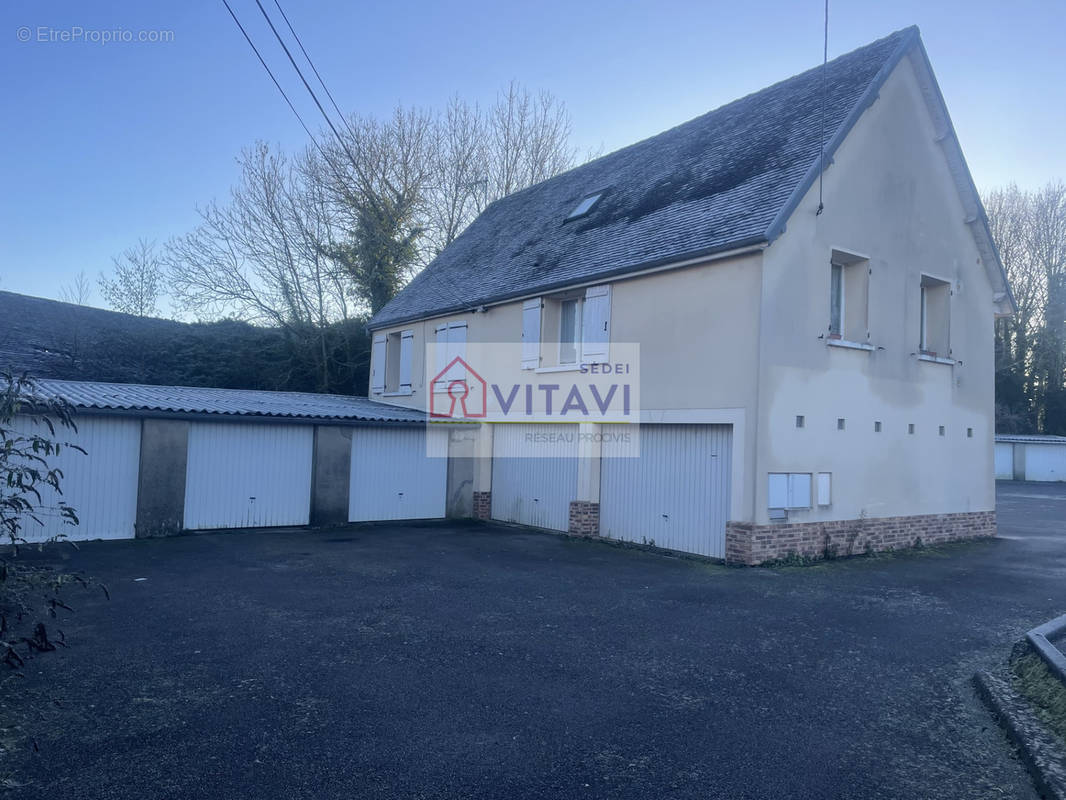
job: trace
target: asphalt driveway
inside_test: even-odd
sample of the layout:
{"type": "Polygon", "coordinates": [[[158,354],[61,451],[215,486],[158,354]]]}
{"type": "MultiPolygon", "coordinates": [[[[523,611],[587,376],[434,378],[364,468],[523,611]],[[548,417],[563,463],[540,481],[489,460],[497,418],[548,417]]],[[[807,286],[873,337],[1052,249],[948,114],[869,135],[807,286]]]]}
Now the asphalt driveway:
{"type": "Polygon", "coordinates": [[[9,747],[0,774],[13,765],[25,796],[60,798],[537,798],[1033,797],[1027,775],[970,689],[973,670],[999,665],[1026,628],[1066,610],[1066,486],[1004,484],[1000,489],[1000,539],[934,551],[786,569],[733,569],[503,527],[476,525],[380,526],[318,532],[258,532],[91,544],[63,558],[108,583],[113,598],[74,592],[76,614],[62,624],[71,648],[32,660],[18,694],[5,689],[4,715],[30,721],[4,736],[9,747]]]}

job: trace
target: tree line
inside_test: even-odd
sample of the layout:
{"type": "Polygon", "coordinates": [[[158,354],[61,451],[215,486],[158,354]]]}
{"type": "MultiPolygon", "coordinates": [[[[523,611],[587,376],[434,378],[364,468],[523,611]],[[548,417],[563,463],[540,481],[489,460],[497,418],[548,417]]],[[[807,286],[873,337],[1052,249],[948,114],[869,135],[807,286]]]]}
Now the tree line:
{"type": "MultiPolygon", "coordinates": [[[[282,360],[269,369],[271,388],[342,393],[363,392],[370,347],[364,327],[370,316],[384,306],[407,281],[453,240],[491,202],[573,167],[579,159],[571,140],[571,118],[564,104],[548,92],[534,93],[513,81],[487,109],[455,97],[440,111],[399,107],[386,120],[352,114],[338,130],[338,136],[319,134],[311,145],[293,154],[259,141],[237,156],[239,175],[227,198],[200,207],[197,227],[160,245],[143,239],[114,259],[110,273],[99,275],[101,294],[112,309],[139,316],[157,315],[162,298],[168,295],[178,315],[206,323],[224,320],[252,325],[270,345],[270,356],[282,360]]],[[[83,274],[63,291],[64,299],[83,303],[89,291],[83,274]]],[[[182,369],[154,369],[146,360],[142,372],[186,374],[182,369]]],[[[163,362],[174,353],[155,352],[163,362]]],[[[220,337],[234,331],[216,326],[220,337]]]]}
{"type": "Polygon", "coordinates": [[[1013,185],[989,192],[983,198],[994,239],[1005,267],[1017,306],[1017,313],[997,320],[995,335],[996,379],[996,430],[1002,433],[1066,434],[1066,184],[1057,180],[1036,191],[1024,191],[1013,185]]]}

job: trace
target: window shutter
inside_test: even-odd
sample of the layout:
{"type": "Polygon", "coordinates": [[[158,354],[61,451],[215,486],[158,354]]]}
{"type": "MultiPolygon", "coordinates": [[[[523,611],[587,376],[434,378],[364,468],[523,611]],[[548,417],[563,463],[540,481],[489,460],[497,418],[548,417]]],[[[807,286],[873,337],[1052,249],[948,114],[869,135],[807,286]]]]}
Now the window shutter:
{"type": "Polygon", "coordinates": [[[522,346],[521,369],[534,369],[540,366],[541,318],[542,299],[538,297],[524,302],[522,313],[522,346]]]}
{"type": "Polygon", "coordinates": [[[587,288],[585,295],[582,330],[582,361],[587,363],[594,360],[607,361],[609,353],[610,331],[610,286],[596,286],[587,288]]]}
{"type": "MultiPolygon", "coordinates": [[[[447,352],[445,366],[451,363],[456,357],[465,358],[466,350],[467,326],[466,322],[453,322],[448,325],[447,336],[447,352]]],[[[453,366],[447,376],[447,384],[457,380],[462,381],[466,379],[466,369],[461,365],[453,366]]]]}
{"type": "Polygon", "coordinates": [[[386,337],[382,334],[375,334],[373,339],[372,350],[372,360],[371,391],[380,393],[384,390],[385,382],[386,354],[386,337]]]}
{"type": "Polygon", "coordinates": [[[400,362],[399,371],[399,389],[402,393],[411,391],[412,385],[413,331],[404,331],[401,335],[400,362]]]}

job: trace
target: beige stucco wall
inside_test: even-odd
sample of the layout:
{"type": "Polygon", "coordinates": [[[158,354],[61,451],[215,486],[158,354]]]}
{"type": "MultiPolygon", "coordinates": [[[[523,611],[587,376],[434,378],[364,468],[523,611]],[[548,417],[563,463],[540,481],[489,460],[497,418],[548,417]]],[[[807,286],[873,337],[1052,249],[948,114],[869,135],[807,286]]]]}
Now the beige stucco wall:
{"type": "MultiPolygon", "coordinates": [[[[748,423],[755,411],[762,252],[757,252],[611,282],[611,339],[613,343],[640,343],[640,406],[642,423],[725,423],[734,425],[733,490],[733,518],[751,521],[744,511],[752,507],[749,467],[755,455],[754,427],[748,423]]],[[[426,343],[434,341],[436,327],[446,321],[465,320],[468,326],[468,343],[521,342],[523,304],[519,301],[489,307],[482,312],[442,317],[376,331],[381,334],[410,329],[414,334],[411,396],[392,396],[370,393],[371,398],[425,409],[427,402],[425,361],[426,343]]],[[[506,361],[475,366],[500,384],[546,381],[554,374],[522,370],[517,356],[506,361]]],[[[547,308],[541,322],[547,365],[554,362],[558,322],[547,308]]]]}
{"type": "Polygon", "coordinates": [[[825,211],[817,216],[817,186],[813,187],[788,222],[787,230],[764,254],[754,516],[757,522],[767,522],[767,473],[831,471],[833,494],[831,506],[789,513],[793,522],[994,509],[993,450],[993,303],[991,286],[965,221],[966,216],[909,61],[904,58],[836,154],[824,177],[825,211]],[[830,347],[826,338],[829,316],[830,251],[835,248],[870,257],[870,352],[830,347]],[[952,282],[950,340],[955,366],[920,361],[917,356],[920,321],[920,277],[923,272],[952,282]],[[796,415],[805,416],[805,428],[796,428],[796,415]],[[846,418],[846,430],[837,431],[837,418],[846,418]],[[882,433],[874,433],[874,421],[882,422],[882,433]]]}

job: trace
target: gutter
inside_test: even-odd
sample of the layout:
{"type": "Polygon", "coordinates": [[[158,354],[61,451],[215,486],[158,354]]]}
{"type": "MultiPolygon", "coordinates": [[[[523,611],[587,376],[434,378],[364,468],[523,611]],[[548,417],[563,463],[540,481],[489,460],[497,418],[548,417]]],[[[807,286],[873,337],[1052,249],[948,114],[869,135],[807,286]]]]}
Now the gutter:
{"type": "Polygon", "coordinates": [[[616,277],[636,277],[759,252],[770,244],[764,235],[755,235],[744,239],[697,251],[598,273],[594,277],[578,280],[563,280],[541,285],[534,290],[516,294],[498,294],[479,301],[444,308],[421,314],[405,316],[379,323],[372,320],[366,325],[369,332],[413,322],[419,322],[459,313],[478,313],[488,307],[538,297],[544,294],[565,289],[593,286],[616,277]]]}
{"type": "Polygon", "coordinates": [[[398,420],[343,417],[286,416],[229,412],[202,412],[170,411],[155,409],[125,409],[72,405],[75,411],[74,420],[76,425],[79,417],[95,416],[112,417],[135,417],[139,419],[165,419],[181,421],[196,421],[273,424],[330,425],[353,427],[425,427],[429,419],[417,420],[398,420]]]}

